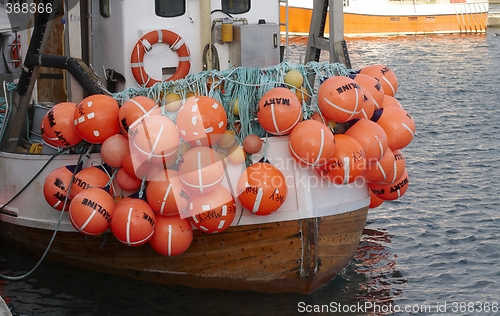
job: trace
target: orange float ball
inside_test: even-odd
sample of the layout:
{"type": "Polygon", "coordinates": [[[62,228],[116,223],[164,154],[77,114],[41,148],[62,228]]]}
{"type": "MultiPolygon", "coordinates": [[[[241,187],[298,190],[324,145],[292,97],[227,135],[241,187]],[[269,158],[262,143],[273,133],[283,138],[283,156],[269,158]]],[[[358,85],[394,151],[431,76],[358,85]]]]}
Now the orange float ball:
{"type": "Polygon", "coordinates": [[[118,116],[119,109],[118,102],[110,96],[97,94],[85,98],[77,105],[74,111],[74,123],[76,131],[81,138],[90,143],[97,144],[102,144],[107,138],[120,132],[120,128],[118,116]]]}
{"type": "Polygon", "coordinates": [[[185,153],[180,162],[178,171],[181,182],[185,185],[187,189],[197,193],[205,193],[215,189],[222,181],[224,177],[224,166],[220,154],[209,147],[202,146],[192,148],[185,153]]]}
{"type": "Polygon", "coordinates": [[[129,154],[129,145],[128,138],[121,134],[117,134],[112,136],[105,140],[101,146],[101,150],[100,151],[102,159],[106,164],[112,167],[118,168],[122,166],[122,162],[126,155],[129,154]]]}
{"type": "Polygon", "coordinates": [[[74,165],[60,167],[52,171],[45,179],[43,188],[43,192],[45,199],[50,206],[55,209],[61,211],[64,207],[64,211],[68,211],[71,200],[68,198],[65,208],[64,206],[64,202],[66,198],[68,190],[71,185],[71,182],[76,166],[74,165]]]}
{"type": "Polygon", "coordinates": [[[276,87],[268,91],[263,95],[258,103],[257,114],[258,121],[264,130],[274,135],[284,135],[289,134],[302,118],[302,107],[301,103],[295,94],[287,88],[281,87],[276,87]]]}
{"type": "Polygon", "coordinates": [[[373,98],[369,92],[365,89],[361,87],[363,94],[363,101],[361,110],[357,117],[359,118],[370,119],[373,115],[375,108],[375,104],[373,98]]]}
{"type": "Polygon", "coordinates": [[[384,65],[378,64],[374,64],[365,67],[360,70],[359,73],[371,76],[375,78],[379,81],[382,86],[383,90],[386,95],[394,96],[396,94],[398,87],[398,81],[395,73],[388,67],[384,65]]]}
{"type": "Polygon", "coordinates": [[[116,207],[110,225],[113,235],[122,243],[129,246],[139,246],[148,242],[152,237],[155,228],[156,218],[154,211],[151,208],[148,203],[141,199],[135,198],[129,198],[119,203],[116,207]]]}
{"type": "Polygon", "coordinates": [[[289,139],[289,148],[293,158],[301,165],[307,167],[318,167],[327,163],[332,156],[335,150],[335,142],[333,134],[327,126],[315,120],[306,120],[299,123],[290,134],[289,139]]]}
{"type": "Polygon", "coordinates": [[[364,172],[366,165],[366,157],[361,145],[352,137],[342,134],[336,134],[335,136],[336,146],[335,151],[331,159],[324,165],[318,169],[322,177],[331,182],[337,184],[346,184],[354,182],[358,176],[359,176],[364,172]]]}
{"type": "Polygon", "coordinates": [[[182,138],[193,146],[210,146],[218,142],[222,137],[227,125],[227,118],[225,108],[216,100],[207,96],[198,96],[187,100],[180,109],[177,116],[176,123],[182,138]]]}
{"type": "Polygon", "coordinates": [[[246,158],[246,153],[242,146],[236,145],[235,145],[230,148],[229,148],[227,157],[223,158],[224,162],[228,161],[230,163],[236,165],[240,165],[244,163],[246,158]]]}
{"type": "Polygon", "coordinates": [[[89,188],[76,195],[73,199],[69,209],[69,218],[72,225],[81,233],[88,235],[98,235],[103,233],[108,229],[115,209],[115,205],[114,198],[106,191],[100,188],[89,188]]]}
{"type": "Polygon", "coordinates": [[[370,201],[369,208],[372,209],[377,207],[381,205],[384,201],[384,200],[380,198],[376,195],[370,190],[369,189],[370,197],[370,201]]]}
{"type": "Polygon", "coordinates": [[[119,121],[121,133],[126,136],[128,135],[129,128],[135,123],[149,116],[161,114],[161,110],[155,101],[147,97],[143,96],[136,96],[124,102],[120,108],[118,113],[119,117],[119,121]]]}
{"type": "Polygon", "coordinates": [[[246,153],[251,154],[255,154],[259,152],[262,148],[263,143],[262,139],[258,136],[254,134],[249,134],[251,135],[246,136],[243,141],[243,149],[246,153]]]}
{"type": "Polygon", "coordinates": [[[238,198],[242,206],[254,214],[259,215],[268,215],[276,211],[284,202],[287,196],[287,187],[286,180],[282,172],[270,163],[262,162],[258,162],[247,167],[241,175],[238,180],[237,186],[238,198]]]}
{"type": "Polygon", "coordinates": [[[117,183],[120,188],[126,191],[135,191],[139,190],[141,186],[143,181],[142,180],[137,178],[138,177],[128,175],[126,171],[122,168],[119,168],[115,176],[116,183],[117,183]]]}
{"type": "Polygon", "coordinates": [[[306,88],[302,86],[302,87],[296,89],[295,92],[295,93],[298,98],[300,102],[307,102],[309,98],[307,89],[306,88]]]}
{"type": "Polygon", "coordinates": [[[388,108],[382,108],[375,111],[371,120],[380,125],[386,133],[388,140],[388,146],[394,150],[405,148],[413,140],[415,133],[415,123],[412,117],[404,109],[395,107],[390,107],[388,108]]]}
{"type": "Polygon", "coordinates": [[[177,256],[185,252],[189,247],[193,239],[192,225],[188,218],[182,218],[178,215],[173,216],[157,216],[155,228],[152,238],[148,242],[155,252],[161,255],[169,257],[177,256]]]}
{"type": "Polygon", "coordinates": [[[74,124],[74,112],[76,107],[76,103],[70,102],[63,102],[55,105],[45,114],[41,122],[40,131],[43,140],[50,145],[57,147],[69,148],[74,146],[81,142],[82,138],[77,134],[74,124]]]}
{"type": "Polygon", "coordinates": [[[76,174],[73,181],[73,184],[71,185],[70,198],[73,199],[77,194],[86,189],[93,188],[105,188],[108,184],[110,177],[108,173],[104,171],[105,169],[101,166],[98,167],[92,166],[83,169],[76,174]]]}
{"type": "Polygon", "coordinates": [[[218,147],[222,148],[227,149],[233,146],[236,142],[235,137],[235,131],[225,130],[221,138],[217,143],[218,147]]]}
{"type": "Polygon", "coordinates": [[[385,96],[384,90],[379,80],[370,75],[360,73],[356,74],[353,74],[349,76],[351,78],[359,84],[362,88],[367,90],[373,99],[375,108],[377,109],[381,107],[384,100],[385,96]]]}
{"type": "Polygon", "coordinates": [[[381,108],[395,107],[399,108],[403,108],[402,104],[394,97],[390,96],[386,96],[385,98],[384,96],[384,101],[381,106],[381,108]]]}
{"type": "Polygon", "coordinates": [[[140,155],[136,153],[130,153],[125,156],[122,162],[122,167],[127,174],[132,177],[135,177],[142,180],[145,176],[146,181],[150,180],[159,172],[164,169],[162,164],[155,164],[147,162],[145,158],[140,155]]]}
{"type": "Polygon", "coordinates": [[[367,182],[371,182],[375,183],[380,182],[393,182],[395,162],[393,151],[388,147],[383,157],[379,160],[375,162],[371,163],[367,163],[365,170],[362,175],[367,182]]]}
{"type": "Polygon", "coordinates": [[[363,93],[360,86],[357,82],[350,78],[342,76],[335,76],[327,79],[321,84],[318,90],[318,105],[323,115],[328,118],[337,122],[346,122],[356,117],[361,111],[364,102],[363,93]]]}
{"type": "Polygon", "coordinates": [[[377,183],[369,183],[369,187],[373,194],[380,198],[384,200],[395,200],[399,198],[404,195],[408,187],[409,183],[409,179],[408,174],[406,168],[403,174],[400,178],[394,182],[389,184],[377,183]]]}
{"type": "Polygon", "coordinates": [[[392,176],[388,180],[390,181],[379,181],[382,183],[390,183],[394,182],[401,177],[406,169],[406,163],[405,158],[401,150],[393,150],[394,159],[392,176]]]}
{"type": "Polygon", "coordinates": [[[388,141],[386,133],[382,127],[373,121],[366,119],[359,119],[354,122],[344,134],[353,138],[361,145],[366,157],[366,163],[374,163],[382,158],[387,150],[388,146],[388,141]]]}
{"type": "Polygon", "coordinates": [[[175,124],[167,117],[159,115],[152,116],[146,117],[139,123],[129,129],[130,148],[131,152],[136,153],[148,162],[153,163],[162,163],[177,154],[180,143],[180,139],[175,124]]]}
{"type": "Polygon", "coordinates": [[[154,177],[148,184],[146,191],[147,200],[152,209],[157,213],[168,216],[175,215],[186,208],[191,198],[191,193],[185,188],[180,179],[176,170],[165,169],[154,177]]]}
{"type": "Polygon", "coordinates": [[[194,195],[191,202],[189,205],[188,213],[193,224],[196,227],[202,232],[210,234],[222,232],[228,228],[234,220],[236,213],[236,206],[234,198],[229,190],[223,186],[219,186],[214,190],[207,193],[194,195]]]}

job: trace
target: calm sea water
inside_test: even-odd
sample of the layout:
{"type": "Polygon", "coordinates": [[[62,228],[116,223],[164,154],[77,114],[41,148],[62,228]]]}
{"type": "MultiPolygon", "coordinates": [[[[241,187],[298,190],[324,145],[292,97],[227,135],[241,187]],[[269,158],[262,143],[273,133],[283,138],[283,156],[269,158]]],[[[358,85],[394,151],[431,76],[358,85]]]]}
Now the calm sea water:
{"type": "MultiPolygon", "coordinates": [[[[316,306],[327,305],[332,308],[317,314],[374,315],[394,314],[399,315],[436,315],[440,314],[487,315],[498,314],[500,278],[500,215],[499,190],[500,168],[498,142],[500,111],[500,38],[493,35],[500,30],[491,28],[486,35],[446,35],[347,40],[354,70],[373,63],[385,64],[395,71],[399,80],[399,89],[396,96],[417,122],[417,136],[404,151],[410,176],[410,185],[406,194],[398,201],[386,202],[378,208],[370,211],[367,226],[355,260],[327,286],[310,295],[285,294],[277,295],[248,292],[232,292],[163,286],[86,271],[46,260],[38,270],[26,280],[15,282],[0,281],[0,294],[8,301],[14,315],[292,315],[316,306]],[[353,313],[332,313],[340,304],[350,307],[353,313]],[[355,304],[372,304],[372,310],[354,309],[355,304]]],[[[34,258],[5,245],[0,245],[0,270],[27,271],[37,262],[34,258]]],[[[295,58],[303,57],[303,47],[298,45],[293,48],[295,58]]]]}

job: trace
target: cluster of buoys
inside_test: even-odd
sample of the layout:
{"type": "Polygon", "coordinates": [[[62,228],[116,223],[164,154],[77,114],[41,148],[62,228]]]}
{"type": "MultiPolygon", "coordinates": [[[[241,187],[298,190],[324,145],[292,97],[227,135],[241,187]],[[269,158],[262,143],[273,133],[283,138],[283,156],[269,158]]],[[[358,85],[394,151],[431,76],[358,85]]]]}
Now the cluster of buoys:
{"type": "MultiPolygon", "coordinates": [[[[49,110],[41,123],[41,134],[46,143],[59,147],[70,148],[84,141],[100,148],[102,163],[82,169],[83,164],[59,167],[47,176],[44,186],[44,198],[55,209],[69,212],[70,221],[76,230],[86,235],[99,235],[110,229],[117,240],[128,246],[140,246],[148,242],[157,253],[167,256],[178,255],[186,251],[193,238],[193,227],[206,234],[220,233],[230,227],[236,217],[236,200],[251,214],[263,216],[276,212],[286,200],[288,189],[285,177],[280,169],[265,159],[243,168],[236,185],[236,192],[232,192],[227,178],[227,164],[244,165],[247,156],[261,152],[264,144],[262,137],[252,134],[240,139],[239,130],[230,130],[226,108],[238,115],[237,98],[228,108],[212,97],[199,95],[181,100],[180,96],[169,92],[163,98],[168,103],[160,105],[153,99],[143,96],[135,96],[120,104],[108,95],[92,95],[77,103],[59,103],[49,110]]],[[[361,178],[368,182],[372,197],[371,208],[404,195],[409,182],[402,149],[412,141],[415,131],[414,121],[394,97],[398,84],[395,74],[384,65],[371,65],[350,76],[333,76],[323,81],[318,90],[316,112],[305,116],[304,107],[308,96],[303,85],[304,79],[300,72],[293,70],[284,75],[284,85],[264,91],[255,108],[256,121],[270,134],[277,137],[287,135],[291,157],[302,167],[316,169],[321,177],[335,184],[349,184],[361,178]]]]}
{"type": "MultiPolygon", "coordinates": [[[[99,146],[102,160],[100,164],[83,168],[83,164],[57,168],[46,177],[44,185],[44,195],[46,200],[54,209],[68,211],[70,221],[77,231],[86,235],[100,235],[109,229],[118,241],[128,246],[140,246],[148,242],[157,253],[167,256],[179,255],[187,250],[193,238],[193,226],[204,233],[212,234],[224,231],[232,224],[236,214],[236,197],[251,212],[258,215],[270,214],[281,206],[286,196],[286,186],[282,172],[268,163],[255,164],[241,175],[238,188],[243,190],[240,197],[230,191],[226,182],[226,164],[244,164],[246,155],[258,152],[262,147],[262,141],[257,135],[252,135],[238,142],[234,131],[227,130],[227,116],[224,107],[216,100],[207,96],[198,96],[186,99],[181,106],[168,106],[175,111],[175,120],[169,117],[166,107],[162,108],[152,99],[142,96],[133,97],[119,105],[113,97],[102,95],[91,95],[77,104],[67,102],[58,104],[48,111],[41,124],[43,141],[55,146],[69,148],[77,145],[82,141],[99,146]],[[280,182],[274,186],[274,181],[266,182],[269,176],[279,178],[280,182]]],[[[296,117],[297,121],[302,107],[297,102],[296,117]]]]}
{"type": "MultiPolygon", "coordinates": [[[[386,200],[395,200],[405,193],[409,183],[404,157],[401,150],[411,142],[415,133],[415,124],[413,119],[395,97],[398,87],[398,82],[395,73],[385,65],[375,64],[366,67],[348,76],[335,76],[325,79],[318,88],[317,103],[318,111],[301,121],[286,125],[281,125],[282,134],[289,134],[289,147],[291,155],[301,166],[316,169],[323,178],[335,184],[351,184],[358,178],[368,182],[371,198],[370,208],[376,207],[386,200]]],[[[268,91],[261,102],[271,109],[293,104],[298,100],[281,101],[287,96],[276,88],[271,98],[268,91]],[[269,100],[275,100],[274,104],[269,100]]],[[[276,134],[276,125],[269,127],[268,121],[280,125],[273,112],[263,118],[259,117],[262,127],[270,133],[276,134]]],[[[297,72],[295,70],[287,84],[298,91],[303,80],[297,79],[297,72]]],[[[291,110],[289,117],[294,118],[296,113],[291,110]]]]}

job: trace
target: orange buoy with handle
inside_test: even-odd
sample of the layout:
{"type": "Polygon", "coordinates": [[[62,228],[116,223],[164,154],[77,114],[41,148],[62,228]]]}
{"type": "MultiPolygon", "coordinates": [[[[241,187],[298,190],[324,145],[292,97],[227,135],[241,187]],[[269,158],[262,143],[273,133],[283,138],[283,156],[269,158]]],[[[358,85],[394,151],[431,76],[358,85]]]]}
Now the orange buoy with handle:
{"type": "Polygon", "coordinates": [[[238,198],[244,208],[257,215],[268,215],[278,210],[285,201],[288,191],[285,177],[281,171],[272,164],[265,162],[258,162],[247,167],[238,179],[237,188],[238,198]]]}
{"type": "Polygon", "coordinates": [[[109,227],[115,208],[115,203],[113,197],[106,191],[100,188],[90,188],[80,192],[73,199],[74,203],[71,203],[69,209],[69,218],[71,223],[78,232],[87,235],[99,235],[105,232],[109,227]]]}
{"type": "Polygon", "coordinates": [[[176,52],[179,58],[179,62],[176,72],[169,78],[165,81],[171,81],[183,78],[189,73],[191,66],[189,50],[184,41],[177,33],[167,30],[156,30],[148,33],[141,37],[134,46],[131,56],[131,69],[133,75],[138,84],[150,87],[161,81],[153,78],[144,70],[144,55],[149,52],[154,44],[159,43],[164,43],[170,45],[170,49],[176,52]]]}
{"type": "Polygon", "coordinates": [[[130,246],[139,246],[148,242],[153,235],[156,221],[156,217],[154,212],[151,208],[148,203],[141,199],[135,198],[131,198],[119,203],[116,207],[111,220],[110,227],[113,234],[121,243],[130,246]]]}
{"type": "Polygon", "coordinates": [[[173,216],[157,216],[155,229],[152,237],[149,241],[150,245],[156,253],[164,256],[171,257],[179,255],[185,252],[190,245],[193,239],[193,232],[191,224],[188,218],[182,218],[178,215],[173,216]]]}

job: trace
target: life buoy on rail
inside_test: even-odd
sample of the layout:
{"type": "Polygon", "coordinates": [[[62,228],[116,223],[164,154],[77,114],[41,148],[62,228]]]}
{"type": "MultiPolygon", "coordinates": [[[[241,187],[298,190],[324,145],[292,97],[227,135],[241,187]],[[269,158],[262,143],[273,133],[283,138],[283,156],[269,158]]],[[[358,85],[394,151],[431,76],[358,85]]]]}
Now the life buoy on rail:
{"type": "Polygon", "coordinates": [[[135,45],[132,52],[131,59],[131,70],[136,81],[141,85],[149,87],[160,81],[151,77],[144,69],[144,63],[143,63],[145,54],[151,50],[153,45],[157,43],[165,43],[169,45],[171,50],[176,52],[179,58],[179,62],[176,71],[167,81],[175,80],[183,78],[189,73],[191,65],[189,51],[183,39],[177,33],[167,30],[156,30],[148,33],[141,37],[135,45]]]}

